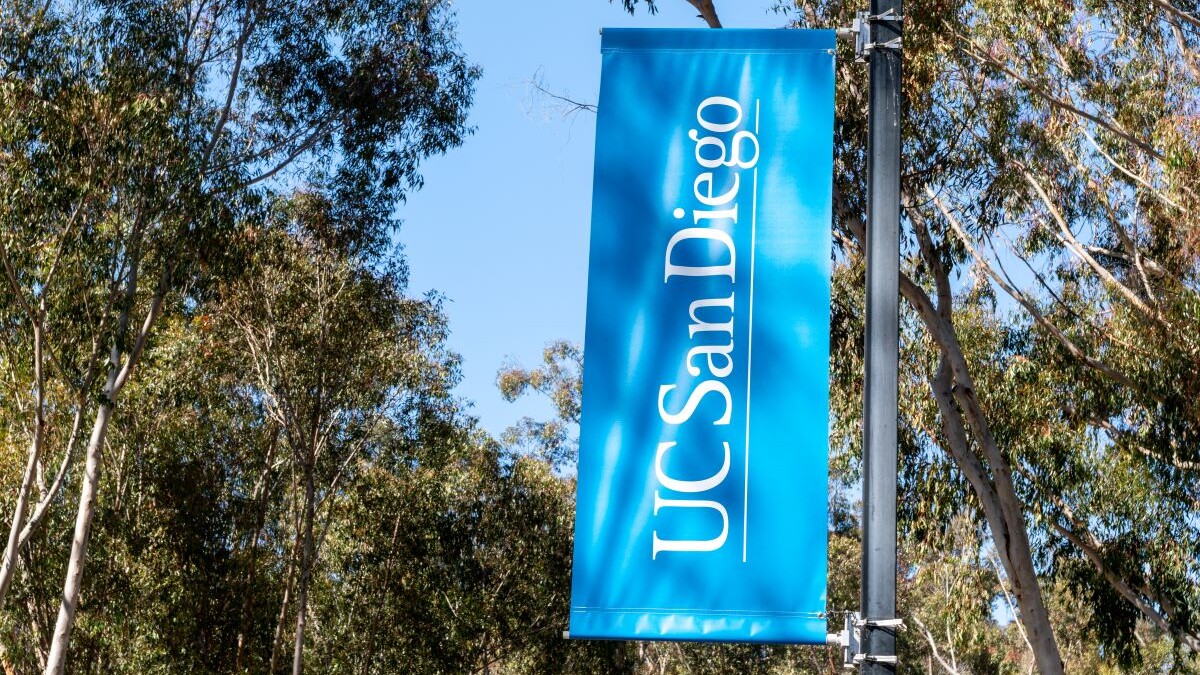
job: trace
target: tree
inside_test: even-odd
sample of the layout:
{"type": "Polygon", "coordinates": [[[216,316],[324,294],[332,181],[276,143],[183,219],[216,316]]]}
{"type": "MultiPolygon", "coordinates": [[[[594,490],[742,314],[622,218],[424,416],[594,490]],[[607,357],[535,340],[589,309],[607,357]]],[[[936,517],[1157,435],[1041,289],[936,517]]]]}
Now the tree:
{"type": "MultiPolygon", "coordinates": [[[[387,424],[403,424],[405,414],[431,396],[445,396],[445,372],[452,366],[441,353],[412,348],[441,342],[442,320],[435,305],[404,299],[402,269],[374,270],[361,259],[328,250],[311,233],[331,219],[331,203],[315,195],[297,194],[281,210],[290,222],[266,234],[282,239],[266,243],[255,274],[221,292],[221,316],[237,327],[234,338],[247,355],[244,363],[255,375],[252,397],[261,399],[266,417],[279,432],[296,493],[287,497],[295,514],[295,538],[280,615],[280,630],[290,602],[296,604],[292,673],[302,673],[310,588],[328,528],[336,495],[349,488],[387,424]]],[[[277,629],[272,664],[283,632],[277,629]]]]}
{"type": "MultiPolygon", "coordinates": [[[[945,4],[906,8],[906,92],[904,210],[909,234],[901,291],[932,341],[938,358],[909,371],[908,377],[927,379],[938,406],[939,424],[926,427],[921,446],[946,449],[984,511],[1042,672],[1060,672],[1060,660],[1041,586],[1055,571],[1082,557],[1094,568],[1095,600],[1115,594],[1183,646],[1192,644],[1191,603],[1178,580],[1191,574],[1175,562],[1196,538],[1178,494],[1191,492],[1192,477],[1153,470],[1162,459],[1187,470],[1167,449],[1138,452],[1136,463],[1110,461],[1122,444],[1104,428],[1116,417],[1146,420],[1147,427],[1182,418],[1168,406],[1147,411],[1149,401],[1121,403],[1080,419],[1071,400],[1113,401],[1113,393],[1157,390],[1148,400],[1160,399],[1162,383],[1139,385],[1140,373],[1113,364],[1136,340],[1118,330],[1136,316],[1153,324],[1179,326],[1187,314],[1160,301],[1156,310],[1143,297],[1179,298],[1187,306],[1187,286],[1139,272],[1171,238],[1167,219],[1147,227],[1135,204],[1179,204],[1194,180],[1184,153],[1175,167],[1155,145],[1176,146],[1185,130],[1178,122],[1197,83],[1192,67],[1195,27],[1165,2],[1148,12],[1102,3],[1070,15],[1048,6],[945,4]],[[1141,486],[1136,497],[1180,514],[1159,528],[1102,496],[1106,485],[1141,486]],[[1072,364],[1051,384],[1027,364],[1072,364]],[[963,289],[959,274],[968,269],[996,286],[963,289]],[[1004,292],[1023,313],[1007,315],[993,293],[1004,292]],[[1089,518],[1112,535],[1110,543],[1088,529],[1089,518]],[[979,327],[1000,337],[971,345],[979,327]],[[1080,501],[1100,510],[1077,516],[1080,501]],[[1165,73],[1165,81],[1140,76],[1148,72],[1165,73]],[[1007,270],[1008,263],[1028,268],[1020,274],[1007,270]]],[[[844,253],[856,258],[862,238],[862,91],[847,71],[838,127],[840,169],[836,200],[844,253]]],[[[1191,369],[1177,344],[1168,341],[1136,345],[1158,375],[1191,369]]],[[[842,26],[850,20],[841,7],[822,3],[799,3],[803,23],[842,26]]],[[[1102,635],[1110,648],[1133,639],[1136,621],[1121,621],[1122,629],[1102,635]]],[[[1123,611],[1110,602],[1095,605],[1098,622],[1123,611]]],[[[1176,267],[1177,280],[1192,273],[1176,267]]]]}
{"type": "Polygon", "coordinates": [[[531,370],[514,363],[507,364],[497,374],[496,385],[505,401],[513,402],[524,396],[535,393],[548,398],[554,407],[555,415],[551,420],[539,421],[525,416],[503,434],[502,440],[510,446],[521,449],[524,453],[540,457],[560,469],[573,468],[578,449],[574,430],[580,419],[582,388],[582,348],[563,339],[548,343],[543,351],[543,365],[531,370]]]}
{"type": "Polygon", "coordinates": [[[333,235],[346,250],[380,252],[389,228],[391,204],[421,182],[417,167],[422,158],[460,143],[467,130],[464,117],[477,71],[458,54],[445,4],[413,1],[265,4],[237,1],[175,4],[84,1],[68,5],[17,2],[6,6],[0,18],[7,36],[0,50],[4,202],[5,329],[31,338],[31,354],[9,351],[9,371],[33,385],[29,458],[18,493],[0,577],[0,602],[10,584],[22,550],[62,488],[84,417],[93,416],[63,597],[46,669],[61,673],[77,607],[101,474],[103,447],[114,408],[152,338],[165,308],[203,302],[213,279],[237,272],[237,263],[226,252],[237,223],[256,218],[270,186],[305,180],[333,195],[340,211],[333,235]],[[46,441],[57,440],[60,469],[29,514],[32,488],[47,459],[46,441]]]}
{"type": "MultiPolygon", "coordinates": [[[[109,592],[84,596],[72,654],[72,670],[117,673],[275,672],[288,651],[311,671],[391,672],[405,668],[454,673],[503,659],[562,664],[561,629],[547,599],[565,595],[566,578],[551,576],[569,547],[570,503],[564,486],[542,462],[513,459],[477,430],[450,392],[458,377],[457,357],[445,349],[446,325],[436,298],[414,299],[403,296],[403,269],[396,258],[379,265],[325,246],[310,226],[329,205],[312,194],[278,202],[272,230],[246,232],[247,266],[241,278],[216,286],[203,308],[168,313],[157,347],[142,364],[148,375],[130,384],[125,422],[109,436],[110,471],[98,503],[90,575],[109,592]],[[457,627],[451,641],[434,621],[457,627]]],[[[35,538],[14,593],[31,601],[9,614],[34,642],[50,587],[29,588],[58,572],[57,558],[41,550],[35,538]]],[[[6,661],[22,673],[46,657],[14,640],[6,661]]]]}
{"type": "MultiPolygon", "coordinates": [[[[721,28],[722,25],[716,12],[716,9],[712,0],[686,0],[701,13],[697,17],[702,19],[710,28],[721,28]]],[[[639,0],[622,0],[624,8],[630,13],[634,12],[639,0]]],[[[655,0],[645,0],[648,11],[653,14],[657,11],[656,8],[655,0]]]]}

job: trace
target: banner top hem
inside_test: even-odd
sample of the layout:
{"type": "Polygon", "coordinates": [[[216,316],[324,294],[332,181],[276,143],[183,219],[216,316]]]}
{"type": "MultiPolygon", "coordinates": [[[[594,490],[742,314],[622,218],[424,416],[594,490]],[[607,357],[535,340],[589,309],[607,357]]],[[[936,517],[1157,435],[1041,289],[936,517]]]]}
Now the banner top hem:
{"type": "Polygon", "coordinates": [[[836,31],[831,29],[727,29],[715,30],[707,28],[662,28],[648,29],[626,28],[603,28],[602,33],[601,52],[624,51],[637,51],[714,50],[737,53],[830,51],[836,47],[836,31]]]}

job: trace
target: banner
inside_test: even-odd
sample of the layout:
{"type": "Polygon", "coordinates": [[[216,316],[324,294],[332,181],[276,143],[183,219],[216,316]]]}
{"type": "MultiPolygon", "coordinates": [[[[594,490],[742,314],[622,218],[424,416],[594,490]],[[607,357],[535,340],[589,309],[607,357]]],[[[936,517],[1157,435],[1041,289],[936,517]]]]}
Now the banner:
{"type": "Polygon", "coordinates": [[[597,131],[570,629],[571,638],[656,639],[824,644],[826,633],[828,391],[834,32],[790,30],[605,30],[597,131]]]}

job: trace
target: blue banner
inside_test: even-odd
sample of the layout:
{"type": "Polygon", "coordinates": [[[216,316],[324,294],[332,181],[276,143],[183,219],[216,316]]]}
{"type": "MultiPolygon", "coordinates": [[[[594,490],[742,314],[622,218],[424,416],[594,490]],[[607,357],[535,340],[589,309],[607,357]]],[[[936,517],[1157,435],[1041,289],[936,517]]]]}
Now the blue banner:
{"type": "Polygon", "coordinates": [[[570,631],[572,638],[660,639],[824,644],[826,634],[827,479],[834,32],[790,30],[605,30],[595,167],[570,631]]]}

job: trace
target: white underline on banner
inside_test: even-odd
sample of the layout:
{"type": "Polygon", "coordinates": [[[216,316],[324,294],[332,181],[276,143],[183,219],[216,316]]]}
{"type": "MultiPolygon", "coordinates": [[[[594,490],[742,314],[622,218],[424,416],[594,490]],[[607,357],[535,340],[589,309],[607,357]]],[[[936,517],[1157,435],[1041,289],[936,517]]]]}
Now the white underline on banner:
{"type": "MultiPolygon", "coordinates": [[[[757,164],[753,172],[750,279],[749,302],[749,316],[747,346],[747,374],[746,397],[744,491],[743,522],[743,539],[742,562],[747,562],[749,477],[750,451],[750,413],[753,333],[754,287],[754,274],[756,246],[756,225],[758,172],[757,164]]],[[[755,106],[754,132],[756,139],[759,133],[760,101],[756,99],[755,106]]]]}

